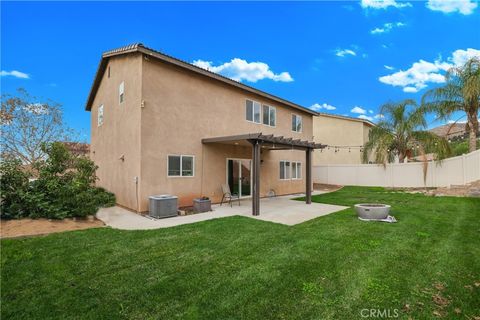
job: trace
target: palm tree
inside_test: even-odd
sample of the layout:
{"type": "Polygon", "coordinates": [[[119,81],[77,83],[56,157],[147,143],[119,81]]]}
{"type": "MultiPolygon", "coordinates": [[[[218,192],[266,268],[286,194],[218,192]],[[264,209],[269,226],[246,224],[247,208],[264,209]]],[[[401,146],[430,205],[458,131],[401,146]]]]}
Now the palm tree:
{"type": "Polygon", "coordinates": [[[425,115],[424,108],[419,108],[414,100],[409,99],[396,103],[388,103],[382,106],[380,113],[383,117],[371,130],[369,134],[369,141],[364,145],[363,160],[366,163],[373,152],[375,162],[385,164],[389,162],[393,162],[397,155],[402,164],[406,158],[416,153],[422,155],[426,161],[425,153],[434,152],[439,160],[448,156],[451,152],[450,147],[446,139],[438,136],[428,131],[424,131],[427,125],[424,115],[425,115]]]}
{"type": "Polygon", "coordinates": [[[447,71],[446,78],[447,82],[445,86],[432,89],[426,92],[422,99],[422,106],[427,110],[436,113],[439,119],[443,120],[447,120],[451,117],[453,113],[460,111],[466,113],[467,119],[467,124],[466,129],[469,133],[469,152],[476,151],[476,138],[479,128],[479,123],[478,119],[480,100],[480,59],[476,58],[471,58],[462,66],[454,67],[447,71]]]}

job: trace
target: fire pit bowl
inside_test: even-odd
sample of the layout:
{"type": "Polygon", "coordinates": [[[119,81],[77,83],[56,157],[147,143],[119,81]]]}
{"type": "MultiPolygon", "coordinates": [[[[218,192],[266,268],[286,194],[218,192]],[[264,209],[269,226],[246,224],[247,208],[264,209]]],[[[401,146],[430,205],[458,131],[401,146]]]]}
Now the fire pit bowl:
{"type": "Polygon", "coordinates": [[[390,205],[382,204],[357,204],[355,205],[354,205],[356,213],[360,219],[377,220],[382,220],[387,218],[388,217],[391,206],[390,205]]]}

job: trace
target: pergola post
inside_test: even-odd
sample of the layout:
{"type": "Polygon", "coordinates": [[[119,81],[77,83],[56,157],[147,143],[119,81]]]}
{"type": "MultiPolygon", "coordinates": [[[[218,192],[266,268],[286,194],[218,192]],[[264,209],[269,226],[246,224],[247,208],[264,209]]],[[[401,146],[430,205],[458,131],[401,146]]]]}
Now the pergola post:
{"type": "Polygon", "coordinates": [[[306,151],[306,199],[306,204],[311,204],[312,188],[312,177],[311,158],[312,148],[307,148],[306,151]]]}
{"type": "Polygon", "coordinates": [[[261,159],[260,150],[261,146],[258,140],[251,141],[252,145],[252,159],[253,165],[252,163],[253,169],[252,167],[253,173],[253,185],[252,206],[252,214],[257,217],[260,213],[260,157],[261,159]]]}

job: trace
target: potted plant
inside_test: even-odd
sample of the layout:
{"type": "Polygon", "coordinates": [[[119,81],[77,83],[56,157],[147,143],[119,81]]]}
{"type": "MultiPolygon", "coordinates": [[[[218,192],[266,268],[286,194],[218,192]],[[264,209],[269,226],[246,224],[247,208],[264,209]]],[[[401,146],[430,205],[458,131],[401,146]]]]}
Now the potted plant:
{"type": "Polygon", "coordinates": [[[208,211],[212,211],[211,206],[211,201],[208,197],[204,196],[201,197],[193,200],[193,204],[194,210],[196,213],[206,212],[208,211]]]}

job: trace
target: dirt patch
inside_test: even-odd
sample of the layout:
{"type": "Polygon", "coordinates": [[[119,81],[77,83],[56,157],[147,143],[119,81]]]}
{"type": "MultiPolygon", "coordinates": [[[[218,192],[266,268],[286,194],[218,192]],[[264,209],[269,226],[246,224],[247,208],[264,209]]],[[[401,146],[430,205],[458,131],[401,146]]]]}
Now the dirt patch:
{"type": "Polygon", "coordinates": [[[450,187],[434,188],[389,188],[389,190],[402,191],[409,193],[421,193],[426,195],[435,196],[446,196],[469,197],[480,197],[480,180],[475,181],[464,185],[451,185],[450,187]]]}
{"type": "Polygon", "coordinates": [[[322,191],[327,191],[329,192],[336,191],[342,188],[344,186],[339,185],[335,185],[325,184],[314,183],[313,185],[313,189],[315,190],[322,191]]]}
{"type": "Polygon", "coordinates": [[[42,235],[59,232],[101,227],[104,226],[103,222],[97,219],[68,219],[60,220],[38,219],[21,219],[17,220],[1,220],[0,225],[0,238],[10,238],[42,235]]]}

